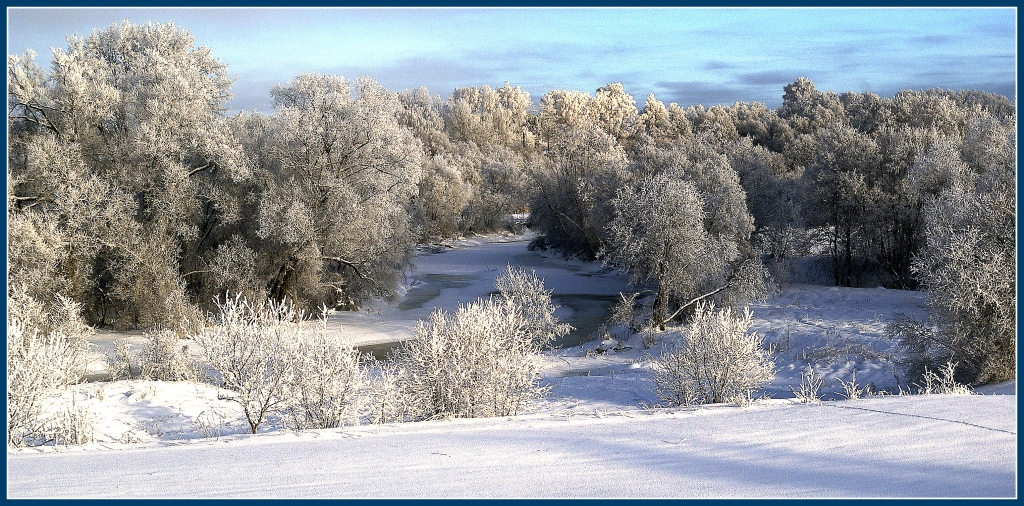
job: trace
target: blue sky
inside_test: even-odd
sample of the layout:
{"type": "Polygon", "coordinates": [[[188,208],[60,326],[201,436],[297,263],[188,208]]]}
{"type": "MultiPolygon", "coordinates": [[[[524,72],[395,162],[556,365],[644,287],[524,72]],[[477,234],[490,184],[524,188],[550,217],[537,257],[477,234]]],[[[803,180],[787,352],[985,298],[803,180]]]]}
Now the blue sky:
{"type": "Polygon", "coordinates": [[[683,106],[758,101],[774,108],[781,104],[784,85],[803,75],[824,91],[871,91],[887,97],[904,88],[978,89],[1016,98],[1016,9],[846,9],[824,8],[739,9],[679,8],[637,9],[606,8],[518,9],[382,9],[376,8],[248,9],[8,8],[8,54],[17,54],[32,47],[41,63],[48,66],[50,47],[66,47],[66,35],[83,35],[127,18],[134,23],[170,21],[191,31],[198,45],[207,45],[237,79],[231,109],[270,111],[269,89],[305,71],[346,75],[353,78],[365,73],[395,91],[426,85],[430,92],[447,97],[455,87],[474,85],[501,86],[505,81],[528,90],[535,101],[551,89],[573,89],[591,93],[609,82],[621,82],[641,108],[648,93],[683,106]]]}

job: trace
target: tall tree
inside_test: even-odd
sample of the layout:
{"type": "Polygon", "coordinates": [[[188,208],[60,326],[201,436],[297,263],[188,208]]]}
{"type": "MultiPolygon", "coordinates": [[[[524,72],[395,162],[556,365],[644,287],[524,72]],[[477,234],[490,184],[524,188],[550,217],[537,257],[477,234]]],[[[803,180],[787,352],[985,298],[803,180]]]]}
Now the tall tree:
{"type": "Polygon", "coordinates": [[[387,91],[370,78],[360,77],[354,84],[343,77],[306,73],[271,91],[276,109],[271,124],[276,142],[272,149],[275,154],[272,165],[261,171],[262,186],[256,233],[267,256],[268,293],[276,299],[288,297],[310,308],[322,304],[352,306],[367,294],[389,294],[397,272],[408,259],[413,235],[408,227],[407,207],[421,176],[423,149],[421,143],[397,121],[402,108],[396,93],[387,91]]]}
{"type": "Polygon", "coordinates": [[[249,170],[239,147],[229,136],[222,120],[231,83],[226,67],[205,47],[195,48],[193,36],[169,23],[136,25],[127,22],[94,32],[84,39],[70,37],[68,49],[54,49],[50,73],[43,73],[28,56],[9,58],[9,116],[14,134],[10,159],[15,199],[21,204],[15,212],[41,213],[45,222],[54,218],[75,241],[66,241],[59,262],[70,279],[83,279],[79,272],[88,272],[86,286],[76,282],[68,289],[85,307],[85,315],[91,322],[148,326],[196,316],[190,295],[194,290],[192,274],[200,270],[212,248],[209,240],[212,230],[238,219],[237,203],[225,187],[249,177],[249,170]],[[92,198],[109,197],[110,203],[83,216],[71,217],[68,202],[57,203],[54,199],[82,184],[92,185],[92,198]],[[125,218],[105,226],[95,222],[105,211],[125,218]],[[63,177],[47,172],[55,169],[64,173],[63,177]]]}

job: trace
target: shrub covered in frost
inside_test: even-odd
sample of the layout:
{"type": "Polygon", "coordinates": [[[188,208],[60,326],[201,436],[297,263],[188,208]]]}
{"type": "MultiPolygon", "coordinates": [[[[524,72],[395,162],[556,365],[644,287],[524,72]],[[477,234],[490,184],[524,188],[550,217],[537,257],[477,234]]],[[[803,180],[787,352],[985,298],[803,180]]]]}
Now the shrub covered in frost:
{"type": "Polygon", "coordinates": [[[253,434],[271,412],[280,412],[295,429],[336,427],[348,421],[357,420],[360,403],[358,393],[363,381],[363,373],[360,368],[358,351],[344,337],[327,334],[326,320],[321,319],[317,325],[302,321],[302,316],[289,301],[252,303],[239,296],[219,304],[216,324],[200,333],[195,340],[203,348],[211,366],[220,373],[219,384],[231,392],[228,397],[241,405],[253,434]]]}
{"type": "Polygon", "coordinates": [[[294,322],[297,316],[289,303],[266,302],[261,304],[252,303],[240,297],[235,297],[218,304],[220,313],[215,316],[215,325],[202,331],[196,338],[197,343],[202,347],[211,366],[220,373],[219,385],[231,391],[230,399],[240,404],[252,432],[255,433],[271,411],[287,402],[289,376],[294,373],[291,346],[299,337],[299,328],[294,322]]]}
{"type": "Polygon", "coordinates": [[[365,382],[365,371],[360,365],[360,354],[348,338],[327,334],[325,315],[315,324],[304,324],[291,348],[292,370],[286,383],[289,400],[287,409],[289,421],[295,429],[318,428],[334,428],[349,423],[358,423],[359,415],[364,402],[361,390],[365,382]]]}
{"type": "Polygon", "coordinates": [[[495,282],[501,294],[495,297],[462,305],[452,314],[438,309],[424,322],[420,322],[415,329],[416,339],[410,340],[396,358],[402,373],[400,380],[405,398],[410,400],[411,419],[427,419],[445,417],[480,417],[512,415],[543,394],[544,389],[539,385],[538,356],[542,345],[568,332],[571,327],[557,322],[553,315],[555,308],[550,302],[550,294],[535,275],[511,268],[495,282]]]}
{"type": "Polygon", "coordinates": [[[58,295],[54,303],[47,307],[26,294],[24,290],[16,290],[8,297],[9,309],[7,324],[8,348],[7,377],[7,412],[8,444],[16,446],[46,442],[45,432],[49,422],[41,415],[41,402],[56,393],[58,388],[78,381],[85,372],[87,344],[83,337],[88,330],[79,318],[80,306],[68,298],[58,295]]]}
{"type": "Polygon", "coordinates": [[[163,330],[147,334],[147,342],[140,354],[139,361],[140,372],[143,379],[166,381],[194,381],[198,380],[200,373],[199,367],[189,354],[187,343],[182,340],[175,331],[163,330]]]}
{"type": "Polygon", "coordinates": [[[650,365],[656,394],[669,405],[682,405],[729,402],[744,404],[750,400],[753,391],[769,383],[774,377],[774,364],[769,351],[763,348],[763,337],[749,329],[752,316],[748,308],[741,314],[735,314],[729,307],[716,312],[713,305],[701,305],[697,307],[689,330],[680,344],[667,350],[650,365]]]}

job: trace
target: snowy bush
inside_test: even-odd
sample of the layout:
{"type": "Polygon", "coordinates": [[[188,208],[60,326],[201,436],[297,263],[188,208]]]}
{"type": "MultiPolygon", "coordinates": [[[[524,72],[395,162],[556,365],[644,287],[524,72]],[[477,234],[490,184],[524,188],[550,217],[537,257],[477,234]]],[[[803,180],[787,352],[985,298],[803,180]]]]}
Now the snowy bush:
{"type": "Polygon", "coordinates": [[[326,326],[326,316],[322,316],[313,332],[302,329],[291,353],[293,361],[291,373],[286,383],[289,397],[288,420],[296,430],[311,428],[334,428],[349,423],[357,423],[363,400],[360,391],[365,382],[365,374],[360,365],[359,351],[352,344],[350,340],[329,335],[326,326]]]}
{"type": "Polygon", "coordinates": [[[504,274],[496,278],[495,285],[502,298],[510,301],[522,310],[527,332],[535,343],[542,348],[548,345],[556,338],[566,334],[573,329],[567,324],[559,323],[553,314],[557,307],[552,304],[551,295],[552,290],[545,290],[542,280],[537,277],[536,273],[533,269],[528,273],[520,268],[508,266],[504,274]]]}
{"type": "MultiPolygon", "coordinates": [[[[183,343],[176,332],[165,330],[147,334],[147,342],[140,354],[138,361],[140,374],[143,379],[165,381],[197,381],[200,375],[200,370],[197,363],[189,356],[188,345],[183,343]]],[[[115,357],[121,353],[115,346],[115,357]]]]}
{"type": "Polygon", "coordinates": [[[820,389],[824,386],[824,377],[811,366],[809,364],[801,376],[801,380],[798,387],[792,389],[794,394],[795,398],[804,403],[818,403],[821,399],[820,389]]]}
{"type": "Polygon", "coordinates": [[[408,342],[399,360],[406,369],[405,387],[416,408],[413,418],[428,419],[443,417],[476,417],[513,415],[526,403],[540,396],[541,390],[537,384],[538,366],[535,357],[541,348],[531,339],[522,310],[509,300],[481,300],[460,306],[453,314],[437,309],[426,322],[420,322],[415,329],[416,338],[408,342]]]}
{"type": "Polygon", "coordinates": [[[40,440],[45,443],[51,443],[55,445],[80,445],[95,442],[95,432],[96,416],[86,407],[77,406],[72,398],[72,405],[58,413],[47,421],[40,440]]]}
{"type": "Polygon", "coordinates": [[[231,391],[228,398],[240,404],[253,434],[266,419],[268,414],[275,412],[285,415],[285,421],[296,430],[311,428],[333,428],[348,422],[357,422],[362,402],[359,392],[365,380],[357,349],[346,339],[330,335],[326,327],[326,309],[317,324],[302,321],[302,316],[289,301],[255,304],[237,296],[220,304],[220,313],[216,318],[216,324],[196,337],[196,342],[203,348],[212,367],[220,373],[220,385],[231,391]]]}
{"type": "Polygon", "coordinates": [[[538,384],[538,355],[543,344],[568,332],[570,327],[560,323],[552,316],[556,306],[550,305],[550,295],[535,275],[511,269],[495,282],[501,293],[496,297],[462,305],[452,314],[437,309],[426,322],[420,321],[415,330],[416,339],[408,341],[396,359],[402,371],[400,382],[410,403],[412,419],[429,419],[443,417],[480,417],[513,415],[528,403],[540,397],[545,390],[538,384]]]}
{"type": "Polygon", "coordinates": [[[83,337],[84,327],[78,316],[79,306],[69,299],[58,295],[50,311],[45,311],[44,306],[25,294],[23,290],[9,295],[9,313],[7,325],[8,347],[7,378],[7,411],[8,445],[18,446],[45,441],[46,422],[41,415],[41,403],[56,392],[58,388],[78,381],[85,372],[87,344],[83,337]]]}
{"type": "Polygon", "coordinates": [[[374,375],[368,382],[368,392],[365,410],[369,422],[375,424],[398,422],[404,421],[409,413],[410,403],[407,398],[407,393],[402,382],[406,376],[404,369],[400,367],[397,359],[378,362],[374,370],[374,375]]]}
{"type": "Polygon", "coordinates": [[[287,402],[289,376],[293,373],[292,344],[298,340],[300,329],[293,322],[297,316],[292,306],[286,302],[266,302],[258,305],[236,296],[218,304],[220,313],[215,317],[215,325],[202,331],[196,338],[196,342],[202,347],[211,366],[220,373],[219,385],[231,391],[229,399],[240,404],[251,430],[255,434],[270,412],[287,402]]]}
{"type": "Polygon", "coordinates": [[[107,357],[107,366],[113,381],[138,378],[141,372],[138,362],[138,354],[131,351],[131,345],[126,338],[123,340],[114,340],[113,345],[113,355],[107,357]]]}
{"type": "Polygon", "coordinates": [[[938,373],[925,367],[921,382],[918,386],[918,393],[926,395],[931,394],[968,395],[974,394],[969,386],[957,383],[954,379],[956,364],[952,362],[947,362],[940,368],[938,373]]]}
{"type": "Polygon", "coordinates": [[[752,315],[748,308],[741,314],[734,314],[730,307],[716,312],[713,305],[699,304],[688,332],[681,344],[667,350],[650,365],[656,394],[669,405],[682,405],[729,402],[746,403],[754,390],[768,384],[774,377],[774,364],[769,351],[763,348],[763,337],[750,330],[752,315]]]}

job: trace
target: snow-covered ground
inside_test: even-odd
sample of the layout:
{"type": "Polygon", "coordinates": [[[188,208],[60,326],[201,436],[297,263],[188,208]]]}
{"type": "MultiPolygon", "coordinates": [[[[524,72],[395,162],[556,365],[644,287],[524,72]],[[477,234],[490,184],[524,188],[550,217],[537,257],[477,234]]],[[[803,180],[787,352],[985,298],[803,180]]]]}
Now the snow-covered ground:
{"type": "MultiPolygon", "coordinates": [[[[450,243],[444,252],[422,252],[395,302],[377,302],[360,312],[334,313],[329,327],[369,347],[412,337],[412,326],[436,306],[448,309],[492,292],[494,279],[508,264],[535,268],[562,307],[556,314],[581,328],[574,344],[544,353],[543,381],[552,387],[546,400],[517,417],[425,422],[292,433],[273,418],[251,436],[237,405],[219,398],[217,389],[206,384],[140,381],[92,382],[70,388],[60,400],[94,414],[97,442],[83,447],[48,447],[10,450],[8,456],[8,497],[977,497],[1016,496],[1016,382],[982,388],[975,396],[887,396],[804,405],[791,398],[802,369],[810,364],[826,376],[825,399],[842,399],[840,380],[849,381],[854,370],[859,384],[892,391],[906,386],[893,367],[894,347],[882,330],[896,312],[922,316],[924,300],[919,292],[792,285],[763,303],[752,305],[755,327],[776,351],[776,379],[752,406],[716,405],[693,408],[653,408],[659,401],[650,388],[649,361],[680,335],[677,328],[656,335],[653,342],[612,329],[609,340],[586,340],[602,319],[611,296],[627,289],[627,277],[597,265],[563,259],[551,253],[526,251],[528,236],[492,236],[450,243]]],[[[114,335],[97,335],[93,371],[100,376],[114,335]]],[[[128,337],[141,345],[141,334],[128,337]]]]}
{"type": "Polygon", "coordinates": [[[685,409],[599,412],[575,415],[548,414],[496,419],[455,420],[311,431],[300,434],[246,436],[238,434],[217,439],[172,441],[128,450],[125,445],[104,445],[112,448],[10,455],[8,459],[8,497],[145,497],[166,498],[211,497],[787,497],[1012,497],[1016,495],[1016,396],[931,396],[877,398],[802,406],[778,399],[745,408],[719,405],[685,409]]]}

